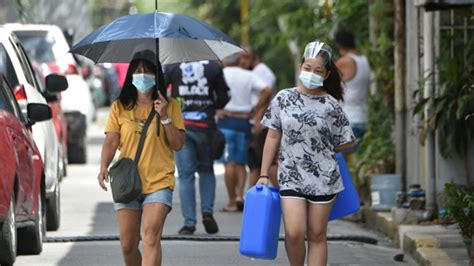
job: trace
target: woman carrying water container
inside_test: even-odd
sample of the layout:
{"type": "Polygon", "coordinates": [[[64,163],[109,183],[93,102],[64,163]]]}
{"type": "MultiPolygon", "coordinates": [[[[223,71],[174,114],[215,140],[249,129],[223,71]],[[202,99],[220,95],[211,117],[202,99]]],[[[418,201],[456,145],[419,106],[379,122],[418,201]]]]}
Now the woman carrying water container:
{"type": "Polygon", "coordinates": [[[315,41],[307,44],[302,58],[299,79],[302,83],[297,87],[281,90],[273,99],[262,120],[262,124],[270,129],[265,143],[260,176],[257,183],[268,184],[268,170],[277,151],[279,150],[279,160],[278,177],[285,230],[285,246],[291,266],[303,266],[306,254],[305,235],[308,240],[308,248],[307,265],[327,265],[327,246],[326,235],[329,216],[332,205],[337,196],[344,188],[336,158],[336,152],[346,149],[354,145],[355,138],[347,118],[337,101],[343,101],[343,90],[339,73],[332,59],[331,48],[321,42],[315,41]]]}

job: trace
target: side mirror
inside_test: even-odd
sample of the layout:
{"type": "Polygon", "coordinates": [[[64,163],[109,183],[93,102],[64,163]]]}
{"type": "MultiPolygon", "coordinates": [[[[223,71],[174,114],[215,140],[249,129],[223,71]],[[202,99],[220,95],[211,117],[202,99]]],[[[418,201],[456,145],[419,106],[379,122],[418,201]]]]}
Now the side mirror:
{"type": "Polygon", "coordinates": [[[51,110],[49,106],[45,104],[33,103],[29,103],[27,106],[27,112],[29,124],[30,125],[34,124],[34,123],[43,121],[48,120],[52,118],[52,114],[51,110]]]}
{"type": "Polygon", "coordinates": [[[50,75],[46,76],[45,83],[47,92],[52,93],[58,93],[63,91],[67,89],[68,87],[68,83],[67,79],[63,76],[56,74],[48,74],[50,75]]]}

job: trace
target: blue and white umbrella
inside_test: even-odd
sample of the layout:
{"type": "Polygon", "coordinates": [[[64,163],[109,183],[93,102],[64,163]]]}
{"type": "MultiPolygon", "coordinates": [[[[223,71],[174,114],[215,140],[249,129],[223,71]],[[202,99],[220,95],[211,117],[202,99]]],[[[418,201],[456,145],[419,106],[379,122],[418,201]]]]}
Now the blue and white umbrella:
{"type": "Polygon", "coordinates": [[[102,26],[84,38],[72,47],[71,52],[82,55],[98,63],[130,62],[136,52],[149,50],[157,54],[159,62],[163,65],[172,63],[205,60],[220,60],[230,55],[243,51],[237,43],[221,31],[206,23],[188,16],[170,13],[155,12],[151,13],[138,14],[121,17],[108,24],[102,26]]]}

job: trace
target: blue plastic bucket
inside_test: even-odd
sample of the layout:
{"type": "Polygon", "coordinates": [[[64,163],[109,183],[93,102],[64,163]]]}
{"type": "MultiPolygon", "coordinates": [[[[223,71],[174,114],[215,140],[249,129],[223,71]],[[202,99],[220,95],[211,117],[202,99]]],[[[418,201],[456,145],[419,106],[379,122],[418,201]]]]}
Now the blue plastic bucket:
{"type": "Polygon", "coordinates": [[[401,189],[401,176],[394,174],[378,174],[372,176],[371,181],[371,195],[372,209],[379,211],[389,211],[392,207],[396,206],[396,195],[401,189]]]}
{"type": "Polygon", "coordinates": [[[264,185],[259,184],[249,189],[246,194],[242,220],[241,234],[240,239],[240,254],[254,258],[271,260],[276,258],[278,249],[278,245],[281,216],[281,211],[279,190],[275,188],[271,188],[264,185]]]}

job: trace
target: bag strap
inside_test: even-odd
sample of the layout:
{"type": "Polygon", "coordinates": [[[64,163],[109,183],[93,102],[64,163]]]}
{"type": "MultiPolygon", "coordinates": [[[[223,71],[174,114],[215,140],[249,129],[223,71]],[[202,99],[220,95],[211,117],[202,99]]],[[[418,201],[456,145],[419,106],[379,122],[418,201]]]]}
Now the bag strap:
{"type": "Polygon", "coordinates": [[[141,134],[139,143],[137,149],[134,161],[137,165],[141,154],[145,140],[148,128],[155,114],[155,110],[153,109],[152,109],[146,121],[141,134]]]}

